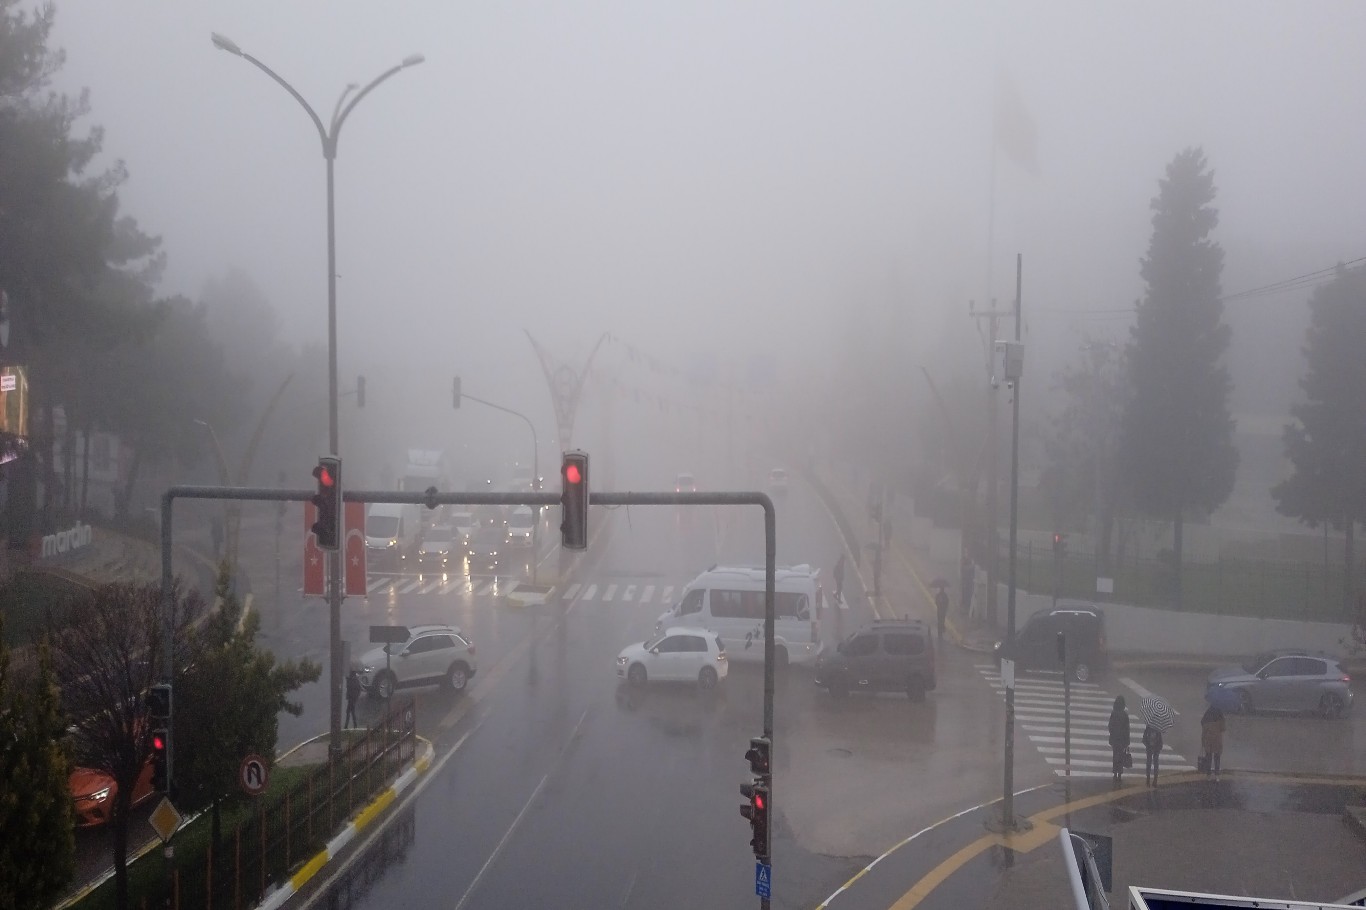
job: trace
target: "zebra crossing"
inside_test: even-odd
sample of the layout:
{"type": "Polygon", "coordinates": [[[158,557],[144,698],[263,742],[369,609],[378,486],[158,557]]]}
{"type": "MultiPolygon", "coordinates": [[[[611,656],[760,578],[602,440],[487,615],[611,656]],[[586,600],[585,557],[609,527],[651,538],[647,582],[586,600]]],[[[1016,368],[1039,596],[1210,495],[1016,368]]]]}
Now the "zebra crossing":
{"type": "MultiPolygon", "coordinates": [[[[1058,777],[1067,777],[1066,763],[1064,689],[1062,679],[1055,677],[1017,677],[1015,681],[1015,722],[1058,777]]],[[[1096,683],[1071,683],[1070,734],[1071,777],[1111,777],[1112,755],[1108,740],[1108,720],[1115,697],[1096,683]]],[[[1185,758],[1164,743],[1160,763],[1160,771],[1190,771],[1196,768],[1185,758]]],[[[1144,760],[1141,739],[1143,721],[1130,710],[1135,766],[1129,773],[1141,772],[1144,760]]],[[[1004,701],[1005,687],[995,664],[975,664],[976,669],[1004,701]]],[[[1137,703],[1137,698],[1126,698],[1126,706],[1137,703]]]]}
{"type": "Polygon", "coordinates": [[[507,576],[459,576],[371,577],[367,586],[367,597],[411,594],[470,595],[476,596],[495,595],[509,589],[515,579],[507,576]]]}
{"type": "Polygon", "coordinates": [[[671,605],[675,590],[680,588],[676,585],[663,585],[624,580],[611,583],[584,582],[571,584],[559,594],[560,599],[567,601],[579,600],[580,601],[610,603],[631,603],[643,605],[657,604],[663,606],[671,605]]]}

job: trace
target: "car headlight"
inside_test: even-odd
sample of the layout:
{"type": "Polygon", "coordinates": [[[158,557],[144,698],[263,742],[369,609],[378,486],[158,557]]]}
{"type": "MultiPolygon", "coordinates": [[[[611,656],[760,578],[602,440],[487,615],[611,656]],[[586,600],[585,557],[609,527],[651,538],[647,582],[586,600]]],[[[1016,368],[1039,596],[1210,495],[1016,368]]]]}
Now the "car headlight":
{"type": "Polygon", "coordinates": [[[396,546],[396,541],[391,539],[386,541],[385,546],[387,548],[392,548],[396,546]]]}
{"type": "Polygon", "coordinates": [[[106,800],[109,796],[112,788],[108,787],[103,788],[88,795],[88,799],[99,802],[106,800]]]}
{"type": "Polygon", "coordinates": [[[628,658],[625,656],[619,656],[617,659],[617,664],[620,666],[625,666],[628,662],[628,658]]]}

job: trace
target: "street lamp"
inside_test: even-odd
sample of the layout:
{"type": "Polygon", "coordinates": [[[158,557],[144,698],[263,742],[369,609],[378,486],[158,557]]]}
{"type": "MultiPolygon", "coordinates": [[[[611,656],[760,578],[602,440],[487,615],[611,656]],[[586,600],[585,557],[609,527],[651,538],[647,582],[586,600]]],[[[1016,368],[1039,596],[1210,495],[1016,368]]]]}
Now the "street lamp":
{"type": "MultiPolygon", "coordinates": [[[[318,132],[326,165],[326,182],[328,290],[329,441],[331,454],[340,457],[338,434],[338,385],[337,374],[334,167],[340,130],[346,119],[359,102],[380,84],[402,70],[423,62],[422,54],[412,54],[375,77],[346,102],[354,86],[348,86],[338,100],[329,126],[325,127],[318,115],[297,90],[262,62],[244,51],[233,40],[214,32],[210,38],[215,47],[239,57],[254,65],[287,91],[305,110],[318,132]]],[[[341,752],[341,711],[340,692],[343,680],[340,616],[342,593],[341,579],[342,563],[337,553],[328,555],[329,571],[330,653],[330,723],[329,756],[335,759],[341,752]]]]}

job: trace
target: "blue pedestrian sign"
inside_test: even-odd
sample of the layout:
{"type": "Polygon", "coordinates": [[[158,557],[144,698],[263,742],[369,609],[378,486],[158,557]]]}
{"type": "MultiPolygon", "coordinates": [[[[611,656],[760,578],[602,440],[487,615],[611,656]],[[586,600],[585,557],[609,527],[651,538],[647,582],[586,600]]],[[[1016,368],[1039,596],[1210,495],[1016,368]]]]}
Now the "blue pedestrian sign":
{"type": "Polygon", "coordinates": [[[756,862],[755,869],[756,895],[762,898],[769,899],[771,896],[771,866],[761,863],[756,862]]]}

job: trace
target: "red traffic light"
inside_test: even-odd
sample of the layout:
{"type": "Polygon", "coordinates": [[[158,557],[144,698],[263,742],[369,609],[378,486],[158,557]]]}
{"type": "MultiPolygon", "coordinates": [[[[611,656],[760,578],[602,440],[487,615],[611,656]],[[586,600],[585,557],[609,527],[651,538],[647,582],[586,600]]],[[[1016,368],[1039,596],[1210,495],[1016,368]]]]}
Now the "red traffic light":
{"type": "Polygon", "coordinates": [[[335,479],[331,471],[327,467],[319,465],[315,470],[315,475],[322,486],[330,489],[335,483],[335,479]]]}
{"type": "Polygon", "coordinates": [[[165,738],[158,732],[152,736],[152,747],[155,752],[161,752],[165,750],[165,738]]]}
{"type": "Polygon", "coordinates": [[[763,792],[759,790],[756,790],[753,798],[755,809],[762,810],[766,808],[765,802],[765,796],[763,792]]]}
{"type": "Polygon", "coordinates": [[[580,483],[582,479],[582,475],[578,465],[572,462],[566,465],[564,473],[566,481],[571,484],[576,484],[580,483]]]}
{"type": "Polygon", "coordinates": [[[1053,536],[1053,540],[1055,544],[1060,543],[1062,538],[1061,533],[1055,533],[1053,536]]]}

